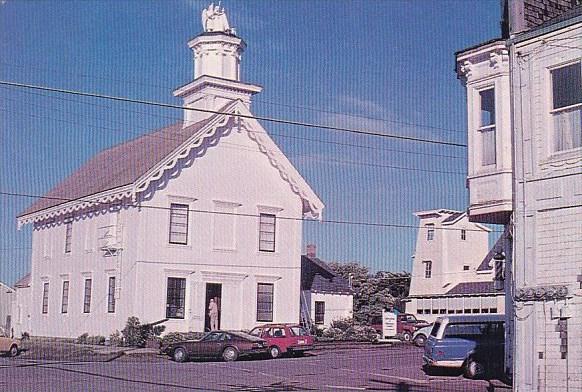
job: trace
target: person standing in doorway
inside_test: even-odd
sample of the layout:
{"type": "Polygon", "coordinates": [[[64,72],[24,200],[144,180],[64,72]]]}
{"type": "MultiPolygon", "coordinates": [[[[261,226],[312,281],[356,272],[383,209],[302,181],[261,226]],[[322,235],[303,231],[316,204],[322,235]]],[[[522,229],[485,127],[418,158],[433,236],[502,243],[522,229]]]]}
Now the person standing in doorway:
{"type": "Polygon", "coordinates": [[[218,328],[218,308],[217,303],[213,300],[215,299],[210,299],[209,308],[208,306],[209,313],[208,313],[210,320],[210,330],[217,330],[218,328]]]}

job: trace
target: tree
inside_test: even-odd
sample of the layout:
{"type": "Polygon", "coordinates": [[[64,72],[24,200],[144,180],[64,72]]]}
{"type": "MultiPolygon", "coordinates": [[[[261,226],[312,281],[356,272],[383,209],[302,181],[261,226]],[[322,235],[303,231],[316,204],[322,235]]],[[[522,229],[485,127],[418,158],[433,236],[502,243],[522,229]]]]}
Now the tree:
{"type": "Polygon", "coordinates": [[[354,292],[354,307],[353,311],[354,319],[358,324],[370,325],[374,318],[380,317],[383,309],[392,308],[403,310],[403,306],[402,299],[408,295],[410,283],[410,273],[406,272],[393,272],[381,271],[371,275],[368,268],[356,262],[343,263],[332,262],[328,264],[338,275],[351,282],[351,286],[354,292]]]}

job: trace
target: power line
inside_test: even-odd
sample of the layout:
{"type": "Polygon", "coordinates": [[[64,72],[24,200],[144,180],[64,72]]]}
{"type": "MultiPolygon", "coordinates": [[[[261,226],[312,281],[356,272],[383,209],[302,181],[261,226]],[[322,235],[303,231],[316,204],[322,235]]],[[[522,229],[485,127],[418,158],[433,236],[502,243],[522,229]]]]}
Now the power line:
{"type": "MultiPolygon", "coordinates": [[[[328,220],[322,219],[320,223],[349,225],[371,227],[411,228],[416,229],[425,228],[425,226],[412,225],[406,224],[397,224],[373,222],[362,222],[343,220],[328,220]]],[[[0,191],[0,195],[29,198],[44,199],[65,202],[85,202],[106,205],[109,203],[96,203],[95,200],[79,198],[75,199],[59,197],[36,195],[25,193],[0,191]]],[[[188,212],[221,215],[227,215],[254,218],[260,218],[260,215],[256,214],[229,212],[194,209],[188,208],[188,212]]],[[[134,204],[122,204],[121,207],[138,207],[142,209],[148,209],[170,211],[170,207],[155,206],[134,204]]],[[[435,230],[442,230],[459,231],[463,230],[467,231],[484,232],[480,229],[473,229],[446,227],[434,227],[435,230]]],[[[277,216],[276,219],[283,220],[309,222],[314,220],[303,218],[277,216]]]]}
{"type": "MultiPolygon", "coordinates": [[[[428,173],[451,174],[467,176],[465,172],[431,169],[427,169],[383,164],[368,162],[353,161],[331,158],[322,158],[304,154],[294,154],[289,157],[298,158],[302,157],[307,158],[328,164],[332,162],[334,163],[343,164],[354,166],[360,166],[377,168],[382,169],[388,169],[410,171],[428,173]]],[[[264,154],[260,150],[252,149],[240,144],[224,141],[222,147],[223,148],[241,151],[246,151],[255,153],[264,154]]],[[[55,121],[73,124],[77,125],[77,122],[34,114],[25,113],[27,117],[40,118],[55,121]]],[[[142,134],[127,130],[127,132],[136,134],[141,136],[165,140],[183,140],[151,134],[142,134]]],[[[118,129],[88,124],[82,125],[90,128],[106,130],[117,132],[122,132],[118,129]]],[[[8,110],[0,106],[0,111],[20,114],[21,112],[8,110]]]]}
{"type": "Polygon", "coordinates": [[[191,108],[170,104],[158,102],[141,100],[108,95],[70,90],[20,83],[4,81],[0,81],[0,85],[61,93],[88,97],[105,99],[123,102],[170,108],[215,114],[222,114],[237,117],[270,122],[282,124],[344,132],[354,134],[378,137],[432,144],[467,148],[466,144],[407,136],[398,135],[355,129],[344,127],[338,127],[314,123],[302,122],[259,116],[229,113],[225,113],[214,110],[195,108],[191,108]]]}
{"type": "MultiPolygon", "coordinates": [[[[417,155],[425,157],[432,156],[441,158],[458,159],[466,160],[466,156],[447,155],[425,152],[418,152],[399,149],[387,148],[350,143],[325,140],[313,138],[287,135],[270,131],[267,133],[272,136],[277,136],[282,138],[313,142],[323,144],[335,145],[349,147],[372,150],[395,152],[406,154],[417,155]]],[[[112,106],[104,105],[97,105],[85,102],[79,100],[69,99],[62,97],[56,97],[51,95],[39,93],[32,91],[21,91],[22,93],[34,95],[86,105],[97,106],[109,109],[112,106]]],[[[182,121],[183,117],[167,116],[147,112],[130,110],[126,109],[119,109],[123,111],[130,113],[147,115],[151,117],[164,118],[176,121],[182,121]]],[[[123,132],[135,134],[142,136],[148,136],[141,133],[135,132],[124,128],[123,132]]],[[[124,125],[132,126],[134,125],[108,120],[104,120],[124,125]]],[[[5,97],[0,99],[10,100],[16,102],[25,102],[5,97]]],[[[47,106],[43,107],[62,112],[66,111],[47,106]]],[[[149,128],[140,127],[140,129],[147,130],[152,130],[149,128]]],[[[0,86],[0,88],[7,89],[10,87],[0,86]]],[[[95,117],[84,116],[83,117],[93,118],[95,117]]],[[[255,133],[257,131],[248,131],[255,133]]],[[[169,138],[167,140],[174,140],[169,138]]],[[[150,137],[156,137],[152,135],[150,137]]]]}
{"type": "MultiPolygon", "coordinates": [[[[288,104],[260,99],[255,98],[253,101],[275,106],[299,109],[320,113],[335,114],[353,118],[359,118],[378,121],[415,127],[419,128],[436,130],[454,133],[458,133],[462,134],[466,133],[465,131],[456,129],[416,123],[386,119],[386,118],[367,116],[321,109],[299,105],[288,104]]],[[[146,86],[159,88],[169,92],[174,90],[162,85],[110,78],[95,76],[91,76],[83,73],[65,72],[61,70],[56,70],[45,67],[16,65],[16,64],[0,61],[0,63],[8,66],[25,69],[30,68],[44,70],[57,74],[74,75],[89,79],[110,81],[136,85],[146,86]]],[[[170,81],[166,79],[169,83],[170,81]]]]}

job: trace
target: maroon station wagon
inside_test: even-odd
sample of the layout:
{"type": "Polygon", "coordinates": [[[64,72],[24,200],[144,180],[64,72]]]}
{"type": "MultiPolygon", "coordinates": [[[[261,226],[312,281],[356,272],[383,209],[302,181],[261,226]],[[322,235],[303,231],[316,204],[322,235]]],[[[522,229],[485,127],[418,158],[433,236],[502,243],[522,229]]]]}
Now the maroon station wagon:
{"type": "Polygon", "coordinates": [[[269,352],[272,358],[276,358],[286,353],[300,355],[305,351],[313,348],[314,339],[305,328],[297,324],[267,324],[258,326],[251,330],[249,334],[259,337],[267,341],[269,348],[269,352]]]}

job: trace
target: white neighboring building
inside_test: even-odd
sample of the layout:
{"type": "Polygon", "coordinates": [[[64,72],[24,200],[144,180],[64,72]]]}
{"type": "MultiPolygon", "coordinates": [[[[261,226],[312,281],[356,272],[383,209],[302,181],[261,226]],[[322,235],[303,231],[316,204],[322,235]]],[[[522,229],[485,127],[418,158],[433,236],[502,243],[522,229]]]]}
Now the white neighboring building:
{"type": "Polygon", "coordinates": [[[30,333],[31,329],[31,295],[31,287],[30,283],[31,279],[31,274],[26,274],[14,284],[13,288],[14,292],[12,300],[11,310],[12,318],[12,330],[15,337],[21,337],[24,332],[30,333]]]}
{"type": "Polygon", "coordinates": [[[353,318],[353,291],[350,286],[348,281],[338,275],[323,261],[316,257],[316,249],[315,245],[307,245],[307,255],[302,256],[301,289],[302,321],[304,325],[314,324],[325,328],[329,327],[332,321],[347,318],[353,318]]]}
{"type": "Polygon", "coordinates": [[[467,92],[469,157],[477,157],[487,150],[487,159],[469,159],[468,181],[471,204],[469,211],[471,221],[505,224],[505,240],[497,249],[505,258],[504,276],[507,295],[506,350],[506,372],[513,373],[514,391],[582,391],[582,195],[582,52],[580,46],[582,34],[582,4],[576,0],[503,0],[503,38],[474,46],[457,53],[457,73],[467,92]]]}
{"type": "Polygon", "coordinates": [[[469,222],[465,212],[441,209],[437,210],[419,212],[415,214],[420,220],[412,271],[411,284],[406,311],[432,323],[439,315],[457,314],[504,313],[504,293],[493,289],[493,270],[489,263],[491,259],[488,249],[488,238],[490,229],[482,225],[469,222]]]}
{"type": "Polygon", "coordinates": [[[12,309],[12,304],[14,297],[14,290],[9,286],[1,282],[0,283],[0,327],[3,327],[6,331],[10,331],[12,327],[13,320],[12,309]]]}
{"type": "Polygon", "coordinates": [[[136,316],[144,323],[168,318],[165,331],[202,331],[209,328],[208,305],[211,298],[219,302],[219,329],[249,329],[262,322],[298,322],[300,314],[300,291],[302,218],[320,219],[324,205],[258,122],[250,117],[251,96],[261,91],[261,87],[240,81],[240,63],[245,44],[228,26],[224,14],[211,25],[206,12],[205,31],[187,43],[194,53],[194,81],[176,90],[174,94],[182,99],[186,108],[216,111],[220,114],[184,109],[184,121],[102,151],[36,202],[17,218],[19,225],[32,224],[31,318],[29,332],[34,335],[74,337],[84,333],[104,335],[122,329],[128,316],[136,316]]]}

